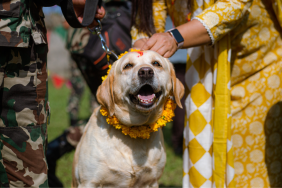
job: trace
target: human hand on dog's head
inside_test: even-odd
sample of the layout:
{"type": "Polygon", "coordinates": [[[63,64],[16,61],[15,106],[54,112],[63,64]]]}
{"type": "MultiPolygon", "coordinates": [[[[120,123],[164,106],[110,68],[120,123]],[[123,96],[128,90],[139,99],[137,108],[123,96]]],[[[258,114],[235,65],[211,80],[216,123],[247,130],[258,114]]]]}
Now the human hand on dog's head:
{"type": "Polygon", "coordinates": [[[152,51],[141,51],[137,52],[129,52],[114,63],[108,76],[97,90],[97,99],[100,104],[108,109],[111,116],[115,114],[122,123],[126,125],[135,125],[150,124],[156,120],[162,112],[164,104],[169,96],[173,96],[178,106],[182,108],[180,100],[184,94],[184,85],[176,78],[173,66],[168,59],[163,57],[157,53],[152,51]]]}

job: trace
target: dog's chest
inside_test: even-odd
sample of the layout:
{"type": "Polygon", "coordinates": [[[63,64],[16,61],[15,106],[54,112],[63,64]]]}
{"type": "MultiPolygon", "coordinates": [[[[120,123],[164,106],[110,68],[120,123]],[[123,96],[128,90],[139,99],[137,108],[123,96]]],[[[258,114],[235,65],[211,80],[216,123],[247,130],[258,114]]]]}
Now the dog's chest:
{"type": "Polygon", "coordinates": [[[85,182],[85,186],[102,185],[106,187],[145,187],[155,185],[162,174],[166,161],[166,157],[163,140],[162,131],[152,133],[150,139],[132,139],[127,135],[123,135],[120,130],[118,130],[102,122],[99,127],[94,120],[95,124],[89,125],[89,129],[87,129],[85,137],[81,140],[77,170],[78,171],[81,182],[85,182]]]}
{"type": "MultiPolygon", "coordinates": [[[[107,158],[107,169],[104,174],[109,176],[112,178],[106,179],[108,183],[118,184],[122,184],[127,187],[143,187],[147,185],[150,185],[157,181],[160,177],[164,168],[166,160],[166,154],[161,150],[156,150],[152,149],[147,152],[138,150],[137,148],[130,153],[125,152],[121,146],[120,148],[115,151],[111,150],[111,157],[107,158]]],[[[108,156],[110,155],[108,152],[108,156]]]]}
{"type": "Polygon", "coordinates": [[[79,162],[81,172],[88,177],[81,177],[89,181],[107,186],[135,187],[144,187],[155,184],[161,176],[165,165],[166,159],[163,143],[157,138],[155,142],[151,142],[143,140],[129,140],[110,138],[98,139],[102,135],[102,131],[98,136],[97,130],[92,133],[87,135],[92,138],[88,140],[92,142],[83,142],[84,147],[81,149],[79,162]]]}

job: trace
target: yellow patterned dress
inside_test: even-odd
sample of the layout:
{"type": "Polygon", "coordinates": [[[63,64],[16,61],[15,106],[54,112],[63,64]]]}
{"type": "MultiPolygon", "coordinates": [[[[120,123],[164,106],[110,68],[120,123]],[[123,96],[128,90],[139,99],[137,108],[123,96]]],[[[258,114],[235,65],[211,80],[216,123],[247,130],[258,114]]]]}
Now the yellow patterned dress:
{"type": "MultiPolygon", "coordinates": [[[[157,32],[164,32],[166,14],[168,13],[176,26],[183,24],[192,19],[197,19],[205,26],[212,40],[213,45],[187,49],[186,88],[186,120],[184,132],[183,177],[183,187],[263,187],[282,187],[282,52],[281,27],[282,23],[281,0],[219,0],[215,2],[211,0],[194,0],[189,7],[186,0],[153,0],[153,6],[154,22],[157,32]]],[[[132,28],[133,43],[137,40],[147,36],[132,28]]]]}

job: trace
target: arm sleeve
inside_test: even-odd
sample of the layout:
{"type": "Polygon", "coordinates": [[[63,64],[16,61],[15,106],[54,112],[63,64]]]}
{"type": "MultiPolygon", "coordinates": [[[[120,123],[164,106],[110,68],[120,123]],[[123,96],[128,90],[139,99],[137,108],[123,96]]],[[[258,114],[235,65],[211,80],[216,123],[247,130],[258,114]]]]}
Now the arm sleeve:
{"type": "Polygon", "coordinates": [[[219,40],[226,34],[228,33],[238,25],[244,18],[249,12],[249,9],[252,3],[252,0],[218,0],[216,3],[207,9],[206,9],[201,13],[193,19],[197,19],[199,21],[204,25],[208,32],[211,38],[213,44],[219,40]]]}
{"type": "MultiPolygon", "coordinates": [[[[153,3],[153,20],[156,32],[159,33],[161,33],[165,31],[165,27],[167,12],[167,7],[165,1],[166,0],[154,0],[153,3]]],[[[136,40],[143,38],[150,38],[144,33],[139,32],[137,28],[133,27],[131,29],[132,44],[134,44],[136,40]]],[[[138,22],[138,17],[137,20],[138,22]]]]}

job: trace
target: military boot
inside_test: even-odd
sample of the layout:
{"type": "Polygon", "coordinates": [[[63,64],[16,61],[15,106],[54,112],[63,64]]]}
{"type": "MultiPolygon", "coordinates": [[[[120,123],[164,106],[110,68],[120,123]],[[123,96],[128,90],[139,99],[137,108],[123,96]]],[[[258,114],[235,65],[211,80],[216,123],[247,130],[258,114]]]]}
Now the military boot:
{"type": "Polygon", "coordinates": [[[48,144],[47,152],[46,156],[48,165],[48,181],[49,187],[63,187],[63,185],[56,175],[56,170],[57,160],[66,153],[70,152],[70,151],[74,150],[74,147],[67,141],[66,136],[68,132],[69,131],[65,131],[64,133],[48,144]]]}

